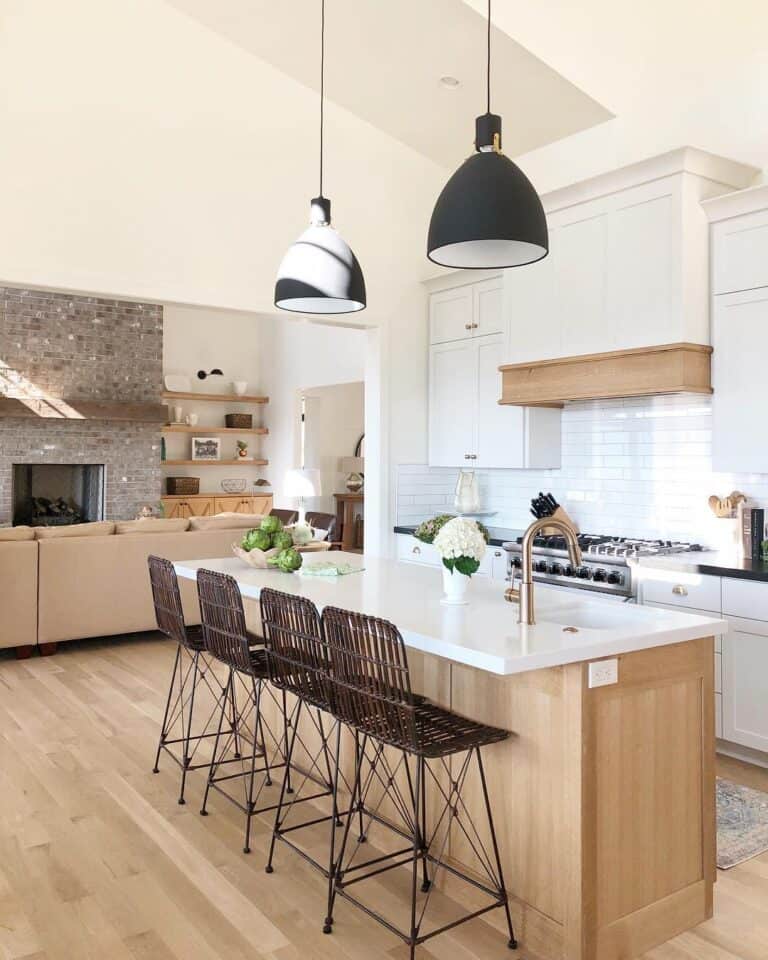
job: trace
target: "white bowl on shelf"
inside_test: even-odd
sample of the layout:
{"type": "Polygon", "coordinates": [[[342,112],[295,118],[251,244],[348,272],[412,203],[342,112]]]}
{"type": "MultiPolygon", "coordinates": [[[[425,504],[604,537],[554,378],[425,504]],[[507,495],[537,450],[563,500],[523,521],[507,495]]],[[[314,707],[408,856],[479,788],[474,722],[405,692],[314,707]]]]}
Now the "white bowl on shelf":
{"type": "Polygon", "coordinates": [[[221,481],[221,487],[226,493],[235,494],[245,493],[247,486],[247,481],[242,478],[235,478],[231,479],[225,479],[221,481]]]}

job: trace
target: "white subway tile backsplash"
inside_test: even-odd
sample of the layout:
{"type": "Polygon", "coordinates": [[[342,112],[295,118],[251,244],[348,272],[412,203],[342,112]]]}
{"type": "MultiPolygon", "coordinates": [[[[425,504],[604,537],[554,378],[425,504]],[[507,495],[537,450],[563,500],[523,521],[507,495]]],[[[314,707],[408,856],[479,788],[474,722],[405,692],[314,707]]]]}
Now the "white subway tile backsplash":
{"type": "MultiPolygon", "coordinates": [[[[540,490],[551,491],[585,531],[630,536],[688,539],[717,547],[723,525],[712,516],[706,500],[713,493],[723,496],[738,488],[758,505],[768,507],[768,476],[713,473],[711,466],[711,399],[697,397],[673,396],[570,404],[564,408],[562,424],[562,470],[478,470],[483,509],[497,511],[488,523],[495,526],[521,528],[530,523],[529,502],[540,490]]],[[[457,470],[408,463],[397,468],[397,522],[403,524],[416,523],[429,516],[452,509],[457,470]]]]}

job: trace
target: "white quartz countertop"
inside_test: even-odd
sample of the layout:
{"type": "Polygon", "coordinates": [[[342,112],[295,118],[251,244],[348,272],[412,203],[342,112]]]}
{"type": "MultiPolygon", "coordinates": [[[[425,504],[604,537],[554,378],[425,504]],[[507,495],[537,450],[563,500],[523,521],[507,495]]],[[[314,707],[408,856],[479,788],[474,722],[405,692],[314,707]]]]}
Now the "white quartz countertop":
{"type": "MultiPolygon", "coordinates": [[[[227,573],[236,579],[244,598],[258,599],[261,589],[267,586],[311,599],[320,609],[331,605],[388,619],[399,628],[407,647],[500,675],[506,675],[615,655],[725,633],[728,625],[721,620],[604,599],[585,598],[576,591],[563,591],[535,585],[536,624],[532,626],[517,624],[518,606],[504,600],[504,583],[474,576],[468,592],[469,605],[452,607],[441,604],[442,582],[440,570],[388,559],[337,552],[323,557],[364,567],[363,572],[332,578],[251,569],[235,557],[174,562],[178,576],[194,580],[200,567],[227,573]]],[[[318,559],[305,555],[306,565],[318,559]]]]}

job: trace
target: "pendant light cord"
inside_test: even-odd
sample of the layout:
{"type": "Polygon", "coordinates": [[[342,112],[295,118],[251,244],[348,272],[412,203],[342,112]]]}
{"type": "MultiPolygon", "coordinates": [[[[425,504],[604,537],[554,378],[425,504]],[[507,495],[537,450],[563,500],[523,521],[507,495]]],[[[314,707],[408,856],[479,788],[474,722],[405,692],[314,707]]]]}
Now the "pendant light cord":
{"type": "Polygon", "coordinates": [[[323,172],[324,128],[324,67],[325,45],[324,41],[325,33],[325,0],[321,0],[321,46],[320,69],[320,151],[319,174],[319,196],[323,198],[323,172]]]}
{"type": "Polygon", "coordinates": [[[491,63],[491,0],[488,0],[487,31],[487,78],[487,113],[490,114],[490,85],[491,63]]]}

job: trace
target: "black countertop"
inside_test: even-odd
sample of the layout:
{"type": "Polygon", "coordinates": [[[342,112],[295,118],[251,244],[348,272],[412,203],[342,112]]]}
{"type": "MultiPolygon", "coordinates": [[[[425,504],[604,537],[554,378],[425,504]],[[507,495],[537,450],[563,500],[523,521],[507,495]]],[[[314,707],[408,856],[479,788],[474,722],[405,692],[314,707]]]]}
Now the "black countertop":
{"type": "Polygon", "coordinates": [[[634,562],[646,569],[674,570],[729,578],[768,582],[768,561],[757,560],[741,557],[734,553],[711,551],[703,551],[659,557],[646,557],[634,562]]]}
{"type": "MultiPolygon", "coordinates": [[[[508,529],[504,528],[488,527],[490,538],[489,545],[498,546],[502,546],[504,542],[514,541],[523,536],[525,530],[508,529]]],[[[413,535],[416,529],[416,524],[409,526],[394,526],[394,532],[396,533],[413,535]]]]}

